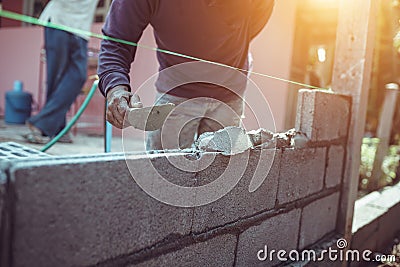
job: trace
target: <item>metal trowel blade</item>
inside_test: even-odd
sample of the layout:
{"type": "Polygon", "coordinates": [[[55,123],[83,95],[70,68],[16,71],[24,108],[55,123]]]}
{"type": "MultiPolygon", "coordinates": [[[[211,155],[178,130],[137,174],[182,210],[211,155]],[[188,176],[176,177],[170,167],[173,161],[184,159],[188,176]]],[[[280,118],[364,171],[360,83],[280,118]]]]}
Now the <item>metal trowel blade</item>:
{"type": "Polygon", "coordinates": [[[149,107],[139,108],[133,108],[129,109],[127,119],[130,125],[137,129],[145,131],[152,131],[160,129],[163,125],[170,112],[174,109],[175,105],[172,103],[166,103],[168,104],[157,105],[149,107]]]}

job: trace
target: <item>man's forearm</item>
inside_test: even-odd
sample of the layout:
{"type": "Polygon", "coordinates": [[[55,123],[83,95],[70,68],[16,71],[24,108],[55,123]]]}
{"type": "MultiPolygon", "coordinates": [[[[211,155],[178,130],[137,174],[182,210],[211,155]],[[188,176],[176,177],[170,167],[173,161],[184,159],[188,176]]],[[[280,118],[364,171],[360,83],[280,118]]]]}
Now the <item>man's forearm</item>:
{"type": "Polygon", "coordinates": [[[120,44],[107,40],[103,40],[99,60],[98,74],[100,79],[99,84],[99,88],[103,95],[106,95],[108,90],[117,86],[122,85],[127,86],[130,90],[130,80],[129,76],[131,60],[133,56],[134,51],[130,51],[131,49],[127,47],[124,47],[120,44]]]}
{"type": "MultiPolygon", "coordinates": [[[[148,25],[151,15],[151,9],[148,4],[148,0],[114,0],[111,5],[107,19],[103,27],[103,35],[137,43],[142,35],[144,28],[148,25]]],[[[101,49],[99,57],[98,72],[100,78],[99,85],[99,89],[105,96],[108,90],[118,85],[122,85],[127,86],[130,90],[130,77],[129,79],[130,66],[134,59],[137,47],[109,40],[102,40],[101,45],[101,49]]]]}

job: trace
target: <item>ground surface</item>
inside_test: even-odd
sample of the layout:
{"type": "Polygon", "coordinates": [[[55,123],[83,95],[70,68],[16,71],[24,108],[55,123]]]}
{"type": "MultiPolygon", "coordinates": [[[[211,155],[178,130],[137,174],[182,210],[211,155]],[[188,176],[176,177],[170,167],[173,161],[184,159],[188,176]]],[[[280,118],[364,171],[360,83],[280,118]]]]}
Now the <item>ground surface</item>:
{"type": "MultiPolygon", "coordinates": [[[[46,152],[46,153],[54,155],[62,155],[85,154],[95,154],[104,152],[104,138],[99,135],[96,136],[79,133],[79,129],[77,135],[72,135],[73,143],[69,144],[57,143],[46,152]]],[[[2,121],[0,121],[0,142],[8,142],[10,141],[22,144],[29,147],[39,150],[43,147],[43,145],[39,145],[27,143],[22,136],[22,135],[30,131],[28,129],[25,125],[14,125],[6,124],[2,121]]],[[[121,135],[113,136],[111,148],[111,152],[120,152],[124,151],[121,135]]],[[[129,149],[132,151],[143,151],[143,141],[133,138],[129,140],[129,149]]]]}

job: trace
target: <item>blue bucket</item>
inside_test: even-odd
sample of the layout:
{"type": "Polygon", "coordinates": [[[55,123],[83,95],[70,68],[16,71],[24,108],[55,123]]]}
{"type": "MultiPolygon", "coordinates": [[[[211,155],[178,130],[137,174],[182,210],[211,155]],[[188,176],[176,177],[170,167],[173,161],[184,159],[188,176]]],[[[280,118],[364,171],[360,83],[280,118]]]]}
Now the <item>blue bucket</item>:
{"type": "Polygon", "coordinates": [[[14,89],[5,93],[5,122],[12,124],[24,124],[27,119],[31,116],[32,104],[32,95],[29,93],[23,91],[23,85],[21,81],[14,81],[14,89]]]}

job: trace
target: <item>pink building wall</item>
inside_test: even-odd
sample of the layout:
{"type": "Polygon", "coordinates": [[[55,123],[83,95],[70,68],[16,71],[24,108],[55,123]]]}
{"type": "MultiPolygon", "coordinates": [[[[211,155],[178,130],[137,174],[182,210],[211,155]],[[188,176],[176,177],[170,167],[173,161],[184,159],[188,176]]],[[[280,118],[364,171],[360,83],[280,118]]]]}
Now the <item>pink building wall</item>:
{"type": "MultiPolygon", "coordinates": [[[[3,0],[2,3],[2,8],[5,10],[9,11],[16,12],[20,13],[23,9],[23,0],[3,0]]],[[[21,26],[22,23],[18,21],[2,18],[0,18],[1,26],[4,27],[16,27],[21,26]]]]}
{"type": "MultiPolygon", "coordinates": [[[[253,67],[253,71],[286,79],[290,79],[291,62],[294,38],[295,24],[295,14],[297,1],[287,0],[275,1],[275,7],[268,25],[264,29],[253,41],[251,45],[251,50],[254,60],[253,67]]],[[[280,131],[285,130],[285,120],[287,104],[288,83],[256,75],[251,75],[251,79],[255,82],[262,92],[272,111],[276,126],[276,130],[280,131]]],[[[253,92],[247,91],[247,98],[256,98],[258,95],[253,92]]],[[[273,129],[272,124],[262,125],[262,127],[273,129]]],[[[254,121],[248,123],[254,128],[254,121]]]]}
{"type": "MultiPolygon", "coordinates": [[[[45,100],[39,96],[40,80],[40,51],[43,46],[43,30],[38,27],[29,27],[17,28],[0,28],[0,41],[1,45],[0,54],[0,106],[1,115],[4,110],[4,93],[12,88],[13,80],[22,80],[27,91],[31,92],[36,101],[41,103],[45,100]]],[[[291,1],[276,1],[275,9],[268,25],[252,43],[251,48],[254,59],[254,71],[287,79],[290,72],[290,64],[294,32],[295,4],[291,1]]],[[[259,76],[253,75],[251,77],[257,85],[271,107],[277,130],[284,130],[284,122],[286,110],[288,83],[282,82],[259,76]]],[[[131,73],[132,88],[137,88],[153,75],[157,73],[158,67],[154,51],[139,48],[131,73]]],[[[103,99],[98,93],[81,120],[85,120],[85,114],[92,117],[98,115],[96,120],[102,121],[103,111],[103,99]]],[[[248,108],[246,114],[245,125],[249,130],[260,126],[273,130],[273,124],[270,119],[264,119],[261,125],[257,124],[248,108]]],[[[260,93],[248,91],[246,97],[253,109],[257,111],[260,103],[266,103],[260,100],[260,93]]],[[[141,90],[140,95],[145,105],[151,105],[155,94],[154,90],[141,90]]],[[[147,45],[155,46],[152,28],[147,28],[140,42],[147,45]]],[[[88,47],[99,49],[100,40],[91,39],[88,47]]],[[[101,28],[101,24],[94,24],[92,31],[99,33],[101,28]]],[[[256,112],[258,117],[263,116],[268,118],[267,114],[256,112]]],[[[265,111],[265,107],[261,110],[265,111]]]]}
{"type": "Polygon", "coordinates": [[[35,100],[38,101],[39,87],[39,78],[40,54],[43,42],[42,29],[37,27],[8,27],[6,28],[0,28],[0,41],[1,45],[0,54],[1,61],[0,62],[0,108],[2,115],[4,111],[4,96],[5,92],[12,89],[14,80],[20,80],[24,83],[24,87],[27,91],[32,93],[35,100]]]}

